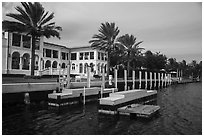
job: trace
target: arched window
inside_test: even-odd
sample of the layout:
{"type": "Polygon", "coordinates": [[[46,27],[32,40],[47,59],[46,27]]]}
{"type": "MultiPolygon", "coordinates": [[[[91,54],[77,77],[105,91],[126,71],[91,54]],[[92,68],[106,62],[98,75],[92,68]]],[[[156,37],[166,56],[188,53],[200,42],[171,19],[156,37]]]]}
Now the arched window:
{"type": "Polygon", "coordinates": [[[27,53],[26,52],[23,56],[22,61],[22,65],[23,63],[22,69],[27,70],[29,70],[30,59],[30,55],[27,53]]]}
{"type": "Polygon", "coordinates": [[[72,66],[72,70],[75,70],[75,64],[73,62],[72,66]]]}
{"type": "Polygon", "coordinates": [[[81,62],[79,65],[79,73],[83,73],[83,64],[81,62]]]}
{"type": "Polygon", "coordinates": [[[62,68],[65,68],[65,63],[62,63],[62,68]]]}
{"type": "Polygon", "coordinates": [[[89,64],[85,63],[84,68],[84,72],[86,75],[88,65],[89,64]]]}
{"type": "Polygon", "coordinates": [[[103,73],[104,64],[102,64],[101,67],[101,73],[103,73]]]}
{"type": "Polygon", "coordinates": [[[54,61],[52,64],[52,68],[57,68],[57,61],[54,61]]]}
{"type": "Polygon", "coordinates": [[[100,71],[100,63],[97,64],[98,70],[99,73],[100,71]]]}
{"type": "Polygon", "coordinates": [[[35,55],[35,70],[38,70],[38,68],[39,56],[37,55],[35,55]]]}
{"type": "Polygon", "coordinates": [[[18,52],[14,52],[12,55],[12,69],[19,69],[20,59],[20,54],[18,52]]]}
{"type": "Polygon", "coordinates": [[[91,71],[92,73],[94,70],[94,64],[92,63],[90,63],[91,71]]]}
{"type": "Polygon", "coordinates": [[[47,60],[45,64],[45,68],[47,68],[51,67],[51,61],[49,60],[47,60]]]}
{"type": "Polygon", "coordinates": [[[105,70],[104,68],[106,74],[107,70],[107,64],[105,64],[105,70]]]}

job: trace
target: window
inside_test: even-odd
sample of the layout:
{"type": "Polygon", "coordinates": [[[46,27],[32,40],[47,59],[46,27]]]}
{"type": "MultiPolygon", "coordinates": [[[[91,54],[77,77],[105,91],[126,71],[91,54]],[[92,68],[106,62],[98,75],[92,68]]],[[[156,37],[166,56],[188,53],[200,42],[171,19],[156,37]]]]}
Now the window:
{"type": "Polygon", "coordinates": [[[89,52],[85,52],[85,60],[88,60],[89,58],[89,52]]]}
{"type": "Polygon", "coordinates": [[[67,60],[69,60],[69,53],[67,53],[67,60]]]}
{"type": "Polygon", "coordinates": [[[26,52],[23,56],[22,61],[23,64],[22,69],[27,70],[29,70],[30,59],[30,55],[27,53],[26,52]]]}
{"type": "Polygon", "coordinates": [[[104,59],[105,57],[105,61],[107,61],[107,54],[103,55],[105,56],[104,59]]]}
{"type": "Polygon", "coordinates": [[[23,47],[26,48],[30,48],[31,46],[31,37],[23,35],[23,47]]]}
{"type": "Polygon", "coordinates": [[[20,47],[21,40],[21,36],[22,35],[18,34],[13,33],[12,44],[12,46],[15,46],[20,47]]]}
{"type": "Polygon", "coordinates": [[[90,59],[94,59],[94,52],[90,52],[90,59]]]}
{"type": "Polygon", "coordinates": [[[20,59],[20,54],[18,52],[14,52],[12,55],[12,69],[19,69],[20,59]]]}
{"type": "Polygon", "coordinates": [[[75,64],[73,62],[72,66],[72,70],[75,70],[75,64]]]}
{"type": "Polygon", "coordinates": [[[84,64],[80,63],[79,68],[79,73],[83,73],[83,65],[84,64]]]}
{"type": "Polygon", "coordinates": [[[101,53],[101,60],[104,60],[104,53],[101,53]]]}
{"type": "Polygon", "coordinates": [[[39,56],[37,55],[35,55],[35,70],[38,70],[38,68],[39,56]]]}
{"type": "Polygon", "coordinates": [[[46,51],[45,50],[46,54],[46,57],[50,57],[51,59],[51,50],[49,49],[45,49],[46,51]]]}
{"type": "Polygon", "coordinates": [[[40,38],[36,38],[35,45],[35,49],[38,50],[40,49],[40,38]]]}
{"type": "Polygon", "coordinates": [[[58,51],[57,50],[53,50],[53,58],[58,58],[58,51]]]}
{"type": "Polygon", "coordinates": [[[71,53],[71,60],[76,60],[76,53],[71,53]]]}
{"type": "Polygon", "coordinates": [[[47,68],[51,67],[51,61],[49,60],[47,60],[45,64],[45,68],[47,68]]]}
{"type": "Polygon", "coordinates": [[[62,60],[66,60],[66,53],[65,52],[61,52],[62,60]]]}
{"type": "Polygon", "coordinates": [[[86,75],[88,65],[89,64],[85,63],[84,68],[84,72],[86,75]]]}
{"type": "Polygon", "coordinates": [[[52,65],[52,68],[57,68],[57,61],[54,61],[52,65]]]}
{"type": "Polygon", "coordinates": [[[83,60],[84,53],[80,53],[79,58],[79,60],[83,60]]]}
{"type": "Polygon", "coordinates": [[[62,68],[65,68],[65,63],[62,63],[62,68]]]}
{"type": "Polygon", "coordinates": [[[98,60],[100,60],[100,56],[101,56],[100,52],[98,52],[98,60]]]}

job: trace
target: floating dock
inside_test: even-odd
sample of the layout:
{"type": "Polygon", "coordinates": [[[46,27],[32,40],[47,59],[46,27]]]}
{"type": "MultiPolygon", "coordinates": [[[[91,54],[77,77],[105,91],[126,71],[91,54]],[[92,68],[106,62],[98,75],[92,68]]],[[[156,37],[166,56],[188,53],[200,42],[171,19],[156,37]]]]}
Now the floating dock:
{"type": "Polygon", "coordinates": [[[99,108],[98,112],[100,113],[113,114],[113,115],[118,114],[118,108],[124,107],[133,104],[147,104],[153,101],[156,101],[157,95],[157,91],[155,90],[146,90],[138,89],[136,90],[131,90],[119,92],[114,93],[110,93],[109,97],[99,99],[99,108]]]}
{"type": "Polygon", "coordinates": [[[85,101],[86,102],[93,100],[94,97],[98,99],[99,98],[102,96],[108,96],[110,92],[111,93],[115,92],[118,90],[115,88],[109,88],[103,89],[103,92],[101,92],[101,88],[97,87],[94,87],[90,88],[86,88],[68,89],[64,89],[63,88],[62,93],[54,93],[48,94],[48,105],[51,106],[57,106],[55,107],[65,106],[67,105],[81,103],[85,101]]]}
{"type": "Polygon", "coordinates": [[[118,114],[123,115],[135,116],[137,117],[150,118],[159,111],[160,107],[159,106],[151,105],[134,104],[131,105],[119,108],[118,108],[117,112],[118,110],[118,114]]]}

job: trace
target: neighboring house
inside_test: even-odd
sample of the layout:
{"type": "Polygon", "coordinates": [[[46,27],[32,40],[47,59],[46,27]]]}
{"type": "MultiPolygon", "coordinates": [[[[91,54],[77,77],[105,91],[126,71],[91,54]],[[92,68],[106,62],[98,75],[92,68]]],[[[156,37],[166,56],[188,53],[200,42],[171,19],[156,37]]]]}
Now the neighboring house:
{"type": "MultiPolygon", "coordinates": [[[[45,42],[43,40],[43,36],[36,42],[36,48],[35,55],[36,53],[35,62],[35,75],[55,75],[61,73],[67,74],[67,66],[70,61],[71,74],[81,75],[82,76],[86,76],[87,66],[91,66],[91,74],[102,75],[102,68],[105,67],[105,71],[106,73],[107,59],[105,52],[97,49],[92,49],[90,46],[73,48],[69,48],[66,46],[45,42]]],[[[2,74],[23,74],[30,75],[31,67],[31,37],[29,36],[17,33],[13,33],[3,32],[2,35],[2,74]]]]}

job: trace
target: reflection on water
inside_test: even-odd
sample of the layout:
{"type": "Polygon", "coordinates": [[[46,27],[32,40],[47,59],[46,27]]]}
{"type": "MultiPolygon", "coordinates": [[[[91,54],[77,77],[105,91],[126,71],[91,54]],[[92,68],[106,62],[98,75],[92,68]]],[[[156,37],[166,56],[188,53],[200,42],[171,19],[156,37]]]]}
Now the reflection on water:
{"type": "Polygon", "coordinates": [[[9,107],[3,108],[2,127],[2,134],[7,134],[70,134],[80,135],[87,134],[103,135],[110,134],[136,134],[143,135],[149,134],[153,135],[158,134],[202,134],[202,83],[191,83],[193,84],[180,85],[172,86],[158,91],[158,95],[157,104],[161,107],[159,116],[152,119],[153,120],[131,119],[126,116],[120,116],[120,117],[98,114],[98,107],[97,102],[92,102],[88,103],[85,107],[81,106],[77,106],[67,107],[60,110],[59,111],[51,109],[48,109],[46,102],[39,104],[34,104],[30,106],[26,106],[18,105],[14,107],[9,107]]]}

